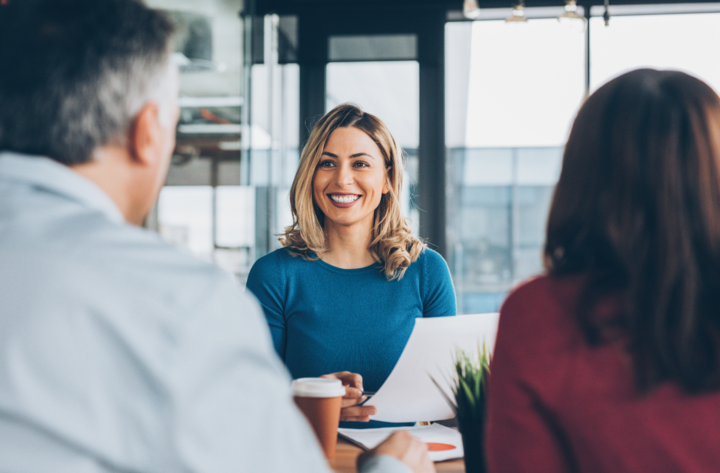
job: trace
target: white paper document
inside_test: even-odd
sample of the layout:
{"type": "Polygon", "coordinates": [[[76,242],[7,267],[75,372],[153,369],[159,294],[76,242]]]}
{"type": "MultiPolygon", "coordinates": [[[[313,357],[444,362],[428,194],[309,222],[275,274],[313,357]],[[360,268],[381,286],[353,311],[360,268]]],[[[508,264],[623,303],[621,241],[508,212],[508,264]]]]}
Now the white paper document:
{"type": "Polygon", "coordinates": [[[401,430],[408,430],[415,437],[428,445],[430,459],[434,461],[442,461],[463,458],[464,454],[461,435],[457,430],[437,424],[427,426],[368,429],[357,429],[339,428],[338,432],[342,437],[367,450],[374,448],[396,431],[401,430]]]}
{"type": "Polygon", "coordinates": [[[377,415],[371,416],[372,420],[391,422],[409,422],[442,420],[454,417],[454,413],[432,380],[436,380],[450,399],[453,399],[450,382],[454,369],[453,361],[458,348],[470,354],[476,354],[484,341],[489,351],[493,349],[500,314],[494,313],[463,315],[452,317],[422,318],[416,319],[413,331],[399,360],[388,378],[375,395],[364,404],[377,407],[377,415]]]}

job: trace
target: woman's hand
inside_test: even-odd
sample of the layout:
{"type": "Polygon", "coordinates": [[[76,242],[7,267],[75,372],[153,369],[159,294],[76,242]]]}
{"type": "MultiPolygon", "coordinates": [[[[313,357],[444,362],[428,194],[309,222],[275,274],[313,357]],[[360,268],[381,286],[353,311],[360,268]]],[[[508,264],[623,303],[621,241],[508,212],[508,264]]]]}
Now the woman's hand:
{"type": "Polygon", "coordinates": [[[350,421],[369,422],[369,416],[376,414],[376,408],[371,406],[357,406],[368,398],[362,395],[363,387],[362,376],[356,373],[345,371],[325,375],[320,377],[339,379],[346,388],[346,393],[342,400],[341,421],[350,421]]]}

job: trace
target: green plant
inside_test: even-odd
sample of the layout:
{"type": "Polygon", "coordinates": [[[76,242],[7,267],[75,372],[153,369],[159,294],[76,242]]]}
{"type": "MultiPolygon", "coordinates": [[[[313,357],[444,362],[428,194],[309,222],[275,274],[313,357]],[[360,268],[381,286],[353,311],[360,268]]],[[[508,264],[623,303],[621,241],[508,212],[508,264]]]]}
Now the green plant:
{"type": "Polygon", "coordinates": [[[482,423],[484,419],[487,391],[487,384],[490,372],[490,364],[491,356],[484,343],[482,348],[478,347],[477,358],[473,357],[463,350],[457,349],[453,359],[454,365],[454,371],[451,377],[451,388],[454,399],[450,398],[440,386],[434,378],[433,381],[460,420],[482,423]]]}
{"type": "Polygon", "coordinates": [[[471,355],[460,349],[457,349],[454,358],[454,370],[450,380],[453,399],[448,396],[435,379],[431,379],[438,388],[457,416],[458,427],[462,436],[465,455],[466,473],[480,473],[485,472],[483,445],[486,406],[487,400],[487,387],[490,374],[490,368],[491,356],[484,343],[482,348],[478,347],[477,356],[471,355]]]}

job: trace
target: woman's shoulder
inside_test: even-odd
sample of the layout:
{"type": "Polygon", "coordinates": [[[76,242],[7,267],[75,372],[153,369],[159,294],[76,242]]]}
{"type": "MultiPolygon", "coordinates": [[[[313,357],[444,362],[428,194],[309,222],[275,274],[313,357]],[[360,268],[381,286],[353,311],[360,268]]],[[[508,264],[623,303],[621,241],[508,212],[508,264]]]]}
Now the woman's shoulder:
{"type": "Polygon", "coordinates": [[[447,268],[447,264],[444,258],[437,252],[426,246],[421,250],[421,251],[416,261],[426,266],[433,267],[443,267],[447,268]]]}
{"type": "Polygon", "coordinates": [[[575,275],[559,277],[542,275],[523,282],[511,291],[503,303],[500,311],[501,315],[501,324],[507,328],[525,333],[531,338],[547,331],[559,332],[575,332],[575,325],[572,321],[584,278],[582,275],[575,275]]]}
{"type": "Polygon", "coordinates": [[[257,259],[252,266],[252,270],[269,269],[276,268],[282,264],[282,260],[286,257],[285,254],[288,253],[286,248],[280,248],[269,253],[257,259]]]}
{"type": "Polygon", "coordinates": [[[539,302],[544,302],[548,304],[560,305],[565,306],[577,299],[578,294],[585,279],[585,275],[578,274],[574,275],[562,276],[539,275],[524,281],[511,290],[503,305],[508,306],[531,304],[537,306],[539,302]]]}
{"type": "Polygon", "coordinates": [[[257,277],[261,277],[265,279],[269,277],[274,278],[280,277],[284,273],[286,265],[292,257],[287,248],[280,248],[269,253],[257,259],[252,266],[250,273],[248,276],[248,280],[254,279],[257,277]]]}
{"type": "Polygon", "coordinates": [[[292,251],[292,249],[287,247],[282,247],[271,252],[257,259],[251,268],[251,273],[261,273],[265,275],[280,275],[291,274],[302,266],[307,271],[307,266],[313,262],[306,259],[301,255],[292,251]]]}
{"type": "Polygon", "coordinates": [[[414,266],[419,275],[420,275],[427,281],[431,279],[446,279],[450,277],[449,268],[444,258],[437,252],[425,246],[413,264],[411,264],[410,269],[414,266]]]}
{"type": "Polygon", "coordinates": [[[455,297],[453,284],[448,265],[442,256],[437,252],[425,246],[415,262],[408,268],[410,274],[414,274],[420,287],[421,292],[425,298],[442,297],[445,305],[452,305],[450,312],[455,313],[455,297]]]}
{"type": "Polygon", "coordinates": [[[496,356],[509,356],[514,359],[523,360],[523,364],[536,367],[532,371],[545,372],[546,365],[562,363],[566,365],[569,353],[575,353],[584,343],[582,333],[575,316],[578,298],[584,279],[581,275],[555,276],[542,275],[524,282],[511,291],[501,307],[496,345],[496,356]]]}

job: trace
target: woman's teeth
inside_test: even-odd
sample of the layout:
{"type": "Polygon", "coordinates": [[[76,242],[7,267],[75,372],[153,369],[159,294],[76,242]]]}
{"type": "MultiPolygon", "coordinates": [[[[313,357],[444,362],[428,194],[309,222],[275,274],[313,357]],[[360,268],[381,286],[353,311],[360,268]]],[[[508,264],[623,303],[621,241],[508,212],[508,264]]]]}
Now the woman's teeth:
{"type": "Polygon", "coordinates": [[[330,195],[331,199],[339,203],[350,203],[356,201],[359,197],[359,195],[346,195],[342,196],[338,195],[330,195]]]}

